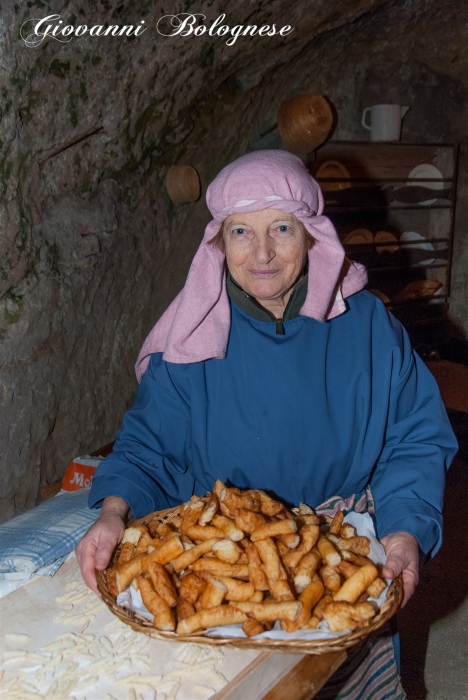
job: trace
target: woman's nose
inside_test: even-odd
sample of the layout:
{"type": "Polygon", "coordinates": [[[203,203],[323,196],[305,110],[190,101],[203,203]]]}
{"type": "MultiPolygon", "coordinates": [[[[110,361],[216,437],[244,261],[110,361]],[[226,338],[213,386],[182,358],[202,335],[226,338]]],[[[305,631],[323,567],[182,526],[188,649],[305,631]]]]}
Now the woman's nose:
{"type": "Polygon", "coordinates": [[[256,239],[255,244],[255,250],[254,252],[256,261],[263,264],[268,264],[275,256],[275,252],[273,243],[268,236],[261,236],[256,239]]]}

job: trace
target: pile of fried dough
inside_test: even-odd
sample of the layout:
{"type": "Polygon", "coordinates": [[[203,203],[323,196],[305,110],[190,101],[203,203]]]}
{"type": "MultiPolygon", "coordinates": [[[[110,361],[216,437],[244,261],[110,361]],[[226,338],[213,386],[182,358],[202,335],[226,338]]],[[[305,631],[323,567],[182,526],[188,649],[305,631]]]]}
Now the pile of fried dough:
{"type": "Polygon", "coordinates": [[[271,629],[276,620],[286,632],[316,628],[321,620],[325,619],[331,631],[353,630],[369,625],[378,607],[367,600],[378,597],[386,585],[374,563],[367,558],[371,544],[367,537],[358,536],[353,526],[343,522],[344,511],[338,511],[333,519],[320,519],[308,505],[300,504],[298,516],[291,513],[283,505],[260,490],[242,490],[227,487],[218,479],[211,492],[201,498],[194,496],[180,508],[180,514],[163,524],[157,518],[145,526],[131,526],[126,530],[118,556],[106,573],[107,589],[115,597],[130,586],[140,591],[144,605],[154,616],[154,628],[186,635],[208,628],[241,623],[245,634],[250,637],[271,629]],[[329,522],[328,531],[322,535],[319,526],[329,522]]]}

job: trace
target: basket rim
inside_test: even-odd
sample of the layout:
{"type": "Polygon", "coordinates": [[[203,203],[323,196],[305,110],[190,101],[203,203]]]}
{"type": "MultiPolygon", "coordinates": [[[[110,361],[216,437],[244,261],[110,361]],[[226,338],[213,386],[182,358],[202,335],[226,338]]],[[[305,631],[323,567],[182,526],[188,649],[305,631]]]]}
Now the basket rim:
{"type": "MultiPolygon", "coordinates": [[[[261,651],[304,654],[321,654],[333,651],[346,650],[373,635],[394,615],[400,605],[403,595],[403,586],[401,574],[395,578],[390,585],[387,594],[387,599],[383,604],[379,612],[368,626],[359,629],[327,640],[311,640],[297,639],[289,640],[220,637],[207,636],[204,631],[185,635],[158,630],[150,622],[128,608],[118,605],[108,590],[105,576],[107,570],[96,570],[97,587],[110,611],[123,622],[132,627],[134,631],[143,633],[159,640],[180,643],[189,643],[204,644],[261,651]]],[[[180,513],[180,505],[175,507],[153,512],[141,518],[129,521],[128,525],[145,525],[154,520],[166,522],[180,513]]],[[[118,553],[120,546],[119,544],[114,553],[118,553]]]]}

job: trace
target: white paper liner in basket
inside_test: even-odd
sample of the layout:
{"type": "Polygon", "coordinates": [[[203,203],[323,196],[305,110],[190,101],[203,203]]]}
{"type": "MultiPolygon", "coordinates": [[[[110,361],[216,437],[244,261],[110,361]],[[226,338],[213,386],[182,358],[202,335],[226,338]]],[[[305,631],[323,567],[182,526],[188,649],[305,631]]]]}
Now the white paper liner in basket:
{"type": "MultiPolygon", "coordinates": [[[[302,640],[306,641],[319,640],[330,640],[350,633],[349,629],[334,633],[329,630],[327,623],[323,620],[315,630],[301,630],[291,633],[281,630],[279,622],[275,623],[274,628],[250,639],[259,640],[265,638],[279,640],[302,640]]],[[[369,557],[373,562],[385,564],[386,558],[384,548],[376,537],[372,519],[367,512],[362,514],[351,512],[344,518],[344,522],[348,522],[355,527],[358,535],[367,536],[370,540],[370,552],[369,557]]],[[[118,605],[129,608],[142,617],[152,622],[154,618],[144,605],[141,598],[141,593],[130,587],[119,594],[116,601],[118,605]]],[[[247,638],[242,629],[242,624],[209,628],[204,636],[230,638],[247,638]]],[[[387,581],[387,585],[380,595],[378,599],[368,598],[369,602],[374,602],[376,607],[380,608],[386,600],[387,593],[390,581],[387,581]]]]}

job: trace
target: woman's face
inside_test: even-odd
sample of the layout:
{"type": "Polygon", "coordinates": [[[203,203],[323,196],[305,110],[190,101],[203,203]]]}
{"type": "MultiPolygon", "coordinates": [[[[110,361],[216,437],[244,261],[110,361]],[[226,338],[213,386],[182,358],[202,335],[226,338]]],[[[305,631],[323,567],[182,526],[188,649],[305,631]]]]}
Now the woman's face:
{"type": "Polygon", "coordinates": [[[302,273],[306,260],[308,248],[308,236],[301,222],[291,213],[287,213],[277,209],[264,209],[256,212],[230,215],[224,220],[223,234],[227,265],[234,280],[249,294],[254,297],[264,306],[285,307],[290,291],[302,273]]]}

